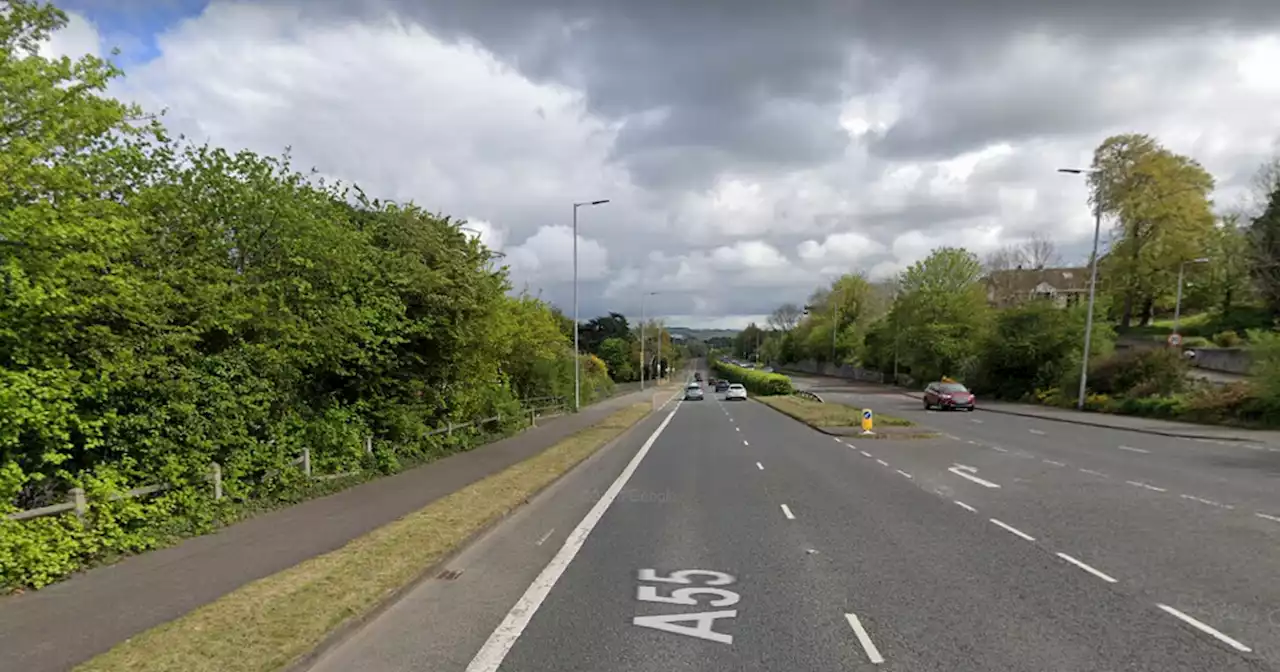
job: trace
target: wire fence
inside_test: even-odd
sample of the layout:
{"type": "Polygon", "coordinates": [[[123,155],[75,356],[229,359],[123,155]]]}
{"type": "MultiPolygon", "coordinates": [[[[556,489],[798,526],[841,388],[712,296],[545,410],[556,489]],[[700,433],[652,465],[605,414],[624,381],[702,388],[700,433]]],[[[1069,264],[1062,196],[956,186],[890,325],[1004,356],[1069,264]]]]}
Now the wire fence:
{"type": "MultiPolygon", "coordinates": [[[[82,520],[88,511],[88,500],[84,489],[77,487],[67,491],[66,501],[36,508],[18,511],[7,515],[6,519],[18,521],[72,512],[82,520]]],[[[529,425],[537,427],[537,421],[558,417],[566,412],[564,400],[558,397],[542,397],[524,400],[523,405],[528,408],[521,413],[522,418],[527,413],[529,425]]],[[[359,475],[362,470],[319,475],[313,473],[311,451],[309,447],[304,447],[300,456],[289,463],[288,467],[298,467],[305,478],[313,480],[331,480],[359,475]]],[[[445,426],[429,431],[425,436],[452,436],[454,432],[501,423],[505,417],[499,414],[463,423],[448,422],[445,426]]],[[[125,492],[112,494],[111,500],[142,497],[168,490],[176,486],[170,484],[156,484],[139,487],[125,492]]],[[[205,478],[212,490],[213,499],[220,501],[223,497],[222,466],[216,462],[212,462],[205,478]]],[[[366,436],[363,448],[366,454],[373,454],[373,436],[366,436]]],[[[265,473],[262,480],[268,480],[280,474],[282,470],[274,469],[265,473]]]]}

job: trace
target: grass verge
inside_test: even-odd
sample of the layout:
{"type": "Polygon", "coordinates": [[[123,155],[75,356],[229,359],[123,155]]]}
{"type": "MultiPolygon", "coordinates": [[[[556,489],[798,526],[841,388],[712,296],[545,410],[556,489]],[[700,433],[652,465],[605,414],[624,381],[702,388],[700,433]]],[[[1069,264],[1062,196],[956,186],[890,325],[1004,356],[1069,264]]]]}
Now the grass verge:
{"type": "MultiPolygon", "coordinates": [[[[860,427],[862,409],[843,404],[828,402],[824,403],[793,396],[772,396],[770,397],[755,397],[755,399],[799,420],[816,427],[860,427]]],[[[876,413],[874,417],[874,424],[889,427],[912,427],[915,423],[907,419],[876,413]]]]}
{"type": "Polygon", "coordinates": [[[642,403],[623,408],[597,424],[571,436],[543,452],[356,539],[341,548],[245,586],[172,622],[156,627],[75,668],[77,672],[265,672],[282,669],[321,644],[327,634],[349,620],[363,616],[419,577],[475,534],[513,510],[650,413],[650,404],[642,403]]]}

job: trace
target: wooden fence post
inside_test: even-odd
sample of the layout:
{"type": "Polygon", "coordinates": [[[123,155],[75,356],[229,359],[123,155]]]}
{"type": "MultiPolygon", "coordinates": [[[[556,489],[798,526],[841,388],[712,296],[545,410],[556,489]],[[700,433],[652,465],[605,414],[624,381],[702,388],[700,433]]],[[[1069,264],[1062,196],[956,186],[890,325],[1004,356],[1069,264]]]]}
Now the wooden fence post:
{"type": "Polygon", "coordinates": [[[215,501],[220,501],[223,497],[222,471],[219,462],[211,462],[211,479],[213,484],[215,501]]]}
{"type": "Polygon", "coordinates": [[[74,511],[76,515],[82,522],[87,512],[87,502],[85,492],[82,488],[77,487],[70,490],[70,498],[75,507],[74,511]]]}
{"type": "Polygon", "coordinates": [[[373,446],[372,442],[373,438],[372,435],[366,436],[365,445],[365,451],[368,455],[373,453],[373,446]]]}
{"type": "Polygon", "coordinates": [[[304,447],[303,452],[303,470],[306,477],[310,478],[312,473],[311,458],[309,447],[304,447]]]}

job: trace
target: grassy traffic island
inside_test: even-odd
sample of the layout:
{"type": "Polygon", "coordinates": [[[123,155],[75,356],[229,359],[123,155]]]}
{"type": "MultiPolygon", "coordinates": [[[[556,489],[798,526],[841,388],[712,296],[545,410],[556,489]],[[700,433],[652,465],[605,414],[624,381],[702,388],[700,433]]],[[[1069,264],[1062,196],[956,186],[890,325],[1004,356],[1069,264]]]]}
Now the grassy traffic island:
{"type": "Polygon", "coordinates": [[[795,396],[767,396],[754,399],[825,433],[839,436],[858,435],[864,438],[893,439],[913,439],[936,438],[939,433],[920,427],[910,420],[878,413],[874,415],[873,435],[861,435],[861,419],[862,409],[844,404],[814,401],[795,396]]]}
{"type": "Polygon", "coordinates": [[[571,436],[539,454],[436,501],[422,509],[356,539],[341,548],[249,584],[182,617],[127,640],[106,653],[74,668],[78,672],[269,672],[284,669],[320,646],[332,631],[364,617],[425,574],[476,535],[518,507],[649,414],[652,405],[643,403],[626,407],[598,423],[571,436]]]}

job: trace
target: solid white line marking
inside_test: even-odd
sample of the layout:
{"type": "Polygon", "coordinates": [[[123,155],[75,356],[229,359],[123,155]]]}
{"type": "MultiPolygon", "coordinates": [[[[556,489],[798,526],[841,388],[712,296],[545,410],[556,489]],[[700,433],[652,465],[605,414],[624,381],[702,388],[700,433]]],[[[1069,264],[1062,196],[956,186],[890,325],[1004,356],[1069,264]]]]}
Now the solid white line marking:
{"type": "Polygon", "coordinates": [[[786,518],[794,520],[795,516],[790,509],[786,504],[782,504],[781,508],[786,518]]]}
{"type": "Polygon", "coordinates": [[[902,470],[894,470],[898,473],[905,477],[909,479],[913,478],[911,474],[906,472],[902,470]]]}
{"type": "Polygon", "coordinates": [[[1255,513],[1256,516],[1261,518],[1275,522],[1280,522],[1280,517],[1274,516],[1268,514],[1262,513],[1255,513]]]}
{"type": "Polygon", "coordinates": [[[995,446],[991,446],[991,450],[992,449],[998,452],[1006,453],[1009,451],[1006,449],[1001,447],[995,446]]]}
{"type": "Polygon", "coordinates": [[[1215,501],[1193,496],[1187,494],[1183,494],[1179,497],[1204,504],[1225,509],[1234,509],[1234,506],[1220,503],[1215,501]]]}
{"type": "Polygon", "coordinates": [[[863,456],[870,458],[872,457],[872,455],[866,451],[860,451],[863,456]]]}
{"type": "Polygon", "coordinates": [[[846,618],[869,659],[871,663],[876,664],[884,663],[884,659],[870,638],[857,616],[851,613],[846,613],[846,618]]]}
{"type": "Polygon", "coordinates": [[[1142,449],[1123,445],[1119,445],[1118,449],[1137,453],[1144,454],[1148,454],[1151,452],[1148,450],[1142,449]]]}
{"type": "Polygon", "coordinates": [[[1164,611],[1205,633],[1210,635],[1236,649],[1246,653],[1251,652],[1251,649],[1238,641],[1168,605],[1158,603],[1157,606],[1164,611]]]}
{"type": "Polygon", "coordinates": [[[1058,552],[1057,556],[1085,571],[1109,583],[1117,583],[1116,579],[1064,553],[1058,552]]]}
{"type": "Polygon", "coordinates": [[[1067,466],[1065,463],[1052,460],[1045,459],[1041,461],[1054,466],[1061,467],[1067,466]]]}
{"type": "Polygon", "coordinates": [[[954,467],[947,470],[952,473],[989,488],[1000,488],[1000,485],[978,477],[972,474],[964,472],[957,467],[954,467]]]}
{"type": "Polygon", "coordinates": [[[976,512],[975,508],[961,501],[955,500],[955,503],[959,506],[970,512],[976,512]]]}
{"type": "Polygon", "coordinates": [[[1044,435],[1047,434],[1043,431],[1035,429],[1030,429],[1029,432],[1035,435],[1044,435]]]}
{"type": "Polygon", "coordinates": [[[763,467],[761,463],[760,462],[756,462],[756,466],[757,466],[759,470],[763,470],[763,467]]]}
{"type": "Polygon", "coordinates": [[[679,401],[583,519],[571,532],[558,552],[534,580],[486,641],[466,668],[466,672],[497,672],[507,654],[526,628],[540,606],[584,544],[589,535],[636,470],[651,448],[679,410],[683,402],[679,401]]]}
{"type": "Polygon", "coordinates": [[[541,546],[554,532],[556,528],[552,528],[538,540],[535,544],[537,546],[541,546]]]}
{"type": "Polygon", "coordinates": [[[1081,468],[1079,470],[1080,472],[1094,475],[1106,478],[1108,476],[1104,473],[1089,469],[1081,468]]]}
{"type": "Polygon", "coordinates": [[[1035,541],[1035,538],[1011,526],[991,517],[990,522],[1028,541],[1035,541]]]}
{"type": "Polygon", "coordinates": [[[881,465],[886,467],[889,466],[887,462],[883,460],[879,459],[875,460],[881,465]]]}

